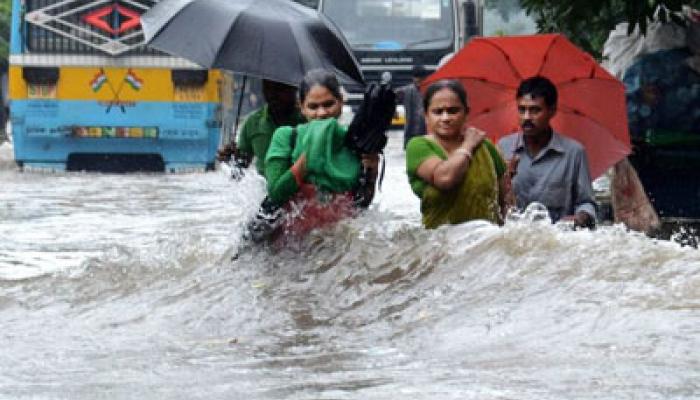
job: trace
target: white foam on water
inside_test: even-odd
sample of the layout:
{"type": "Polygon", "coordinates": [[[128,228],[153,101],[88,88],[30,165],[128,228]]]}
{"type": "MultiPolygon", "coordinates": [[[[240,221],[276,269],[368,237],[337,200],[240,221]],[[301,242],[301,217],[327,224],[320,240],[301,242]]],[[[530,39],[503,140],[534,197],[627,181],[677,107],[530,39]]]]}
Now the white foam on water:
{"type": "Polygon", "coordinates": [[[6,344],[0,355],[0,398],[92,399],[98,391],[109,398],[253,398],[426,399],[537,398],[541,399],[700,398],[700,370],[695,354],[700,342],[700,253],[695,249],[629,232],[621,226],[601,226],[595,231],[575,231],[567,224],[552,225],[537,207],[509,217],[504,227],[478,221],[431,230],[421,228],[419,202],[407,183],[400,135],[392,134],[387,151],[387,169],[383,187],[367,213],[284,246],[240,246],[241,233],[264,196],[264,181],[252,171],[236,183],[224,165],[214,173],[114,175],[87,173],[36,174],[1,168],[0,217],[0,342],[6,344]]]}

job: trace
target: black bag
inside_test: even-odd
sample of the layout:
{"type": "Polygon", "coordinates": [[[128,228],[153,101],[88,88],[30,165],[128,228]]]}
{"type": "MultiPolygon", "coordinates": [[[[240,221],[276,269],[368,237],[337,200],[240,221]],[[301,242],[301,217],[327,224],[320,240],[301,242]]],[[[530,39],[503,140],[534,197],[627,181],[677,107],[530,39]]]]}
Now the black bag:
{"type": "Polygon", "coordinates": [[[268,240],[281,224],[284,211],[280,206],[272,202],[272,200],[267,196],[263,201],[258,211],[251,221],[247,224],[246,231],[244,231],[244,238],[248,239],[256,243],[268,240]]]}
{"type": "Polygon", "coordinates": [[[389,128],[396,109],[396,95],[388,82],[379,84],[373,83],[368,86],[364,94],[364,98],[348,128],[346,139],[346,145],[358,154],[373,154],[382,152],[387,142],[386,132],[389,128]]]}

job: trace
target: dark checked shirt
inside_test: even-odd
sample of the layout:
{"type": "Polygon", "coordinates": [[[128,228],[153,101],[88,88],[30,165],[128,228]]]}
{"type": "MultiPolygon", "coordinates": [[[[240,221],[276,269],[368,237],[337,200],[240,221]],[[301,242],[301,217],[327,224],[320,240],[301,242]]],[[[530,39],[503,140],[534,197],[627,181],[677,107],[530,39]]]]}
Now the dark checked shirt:
{"type": "Polygon", "coordinates": [[[596,218],[596,209],[587,158],[584,149],[580,143],[554,132],[550,142],[535,157],[531,157],[525,149],[521,133],[516,133],[505,136],[497,144],[508,161],[515,155],[520,156],[516,174],[513,180],[513,188],[518,208],[523,209],[532,202],[538,202],[547,207],[551,218],[555,222],[564,216],[573,215],[581,211],[588,213],[591,217],[596,218]]]}

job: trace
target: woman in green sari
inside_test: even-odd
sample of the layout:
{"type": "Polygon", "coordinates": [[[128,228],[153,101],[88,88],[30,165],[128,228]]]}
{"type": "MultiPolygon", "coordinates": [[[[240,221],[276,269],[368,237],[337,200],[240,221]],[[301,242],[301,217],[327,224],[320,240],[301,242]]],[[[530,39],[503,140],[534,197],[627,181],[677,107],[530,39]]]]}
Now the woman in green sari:
{"type": "Polygon", "coordinates": [[[412,190],[421,200],[421,209],[423,223],[426,228],[435,228],[444,224],[455,224],[478,219],[501,224],[506,207],[505,194],[505,177],[506,165],[495,146],[486,137],[486,133],[465,123],[469,111],[466,90],[457,80],[442,80],[433,83],[427,88],[424,98],[424,109],[428,135],[415,137],[408,142],[406,151],[407,173],[412,190]]]}
{"type": "Polygon", "coordinates": [[[339,82],[333,73],[322,70],[314,70],[307,73],[299,88],[299,98],[300,110],[309,122],[293,127],[280,127],[275,131],[265,159],[265,173],[268,185],[268,195],[272,202],[284,208],[285,212],[277,234],[303,235],[313,229],[325,226],[357,213],[358,207],[368,207],[374,194],[374,186],[378,162],[378,154],[358,155],[346,145],[347,128],[338,123],[337,118],[341,115],[343,103],[339,82]],[[362,169],[367,172],[363,178],[362,169]]]}

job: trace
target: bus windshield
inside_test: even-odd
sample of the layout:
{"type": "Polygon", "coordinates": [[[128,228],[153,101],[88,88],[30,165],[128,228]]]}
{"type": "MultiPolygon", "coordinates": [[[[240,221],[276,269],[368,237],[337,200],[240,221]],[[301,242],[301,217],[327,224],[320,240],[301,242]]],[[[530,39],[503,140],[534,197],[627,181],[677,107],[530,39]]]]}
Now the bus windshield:
{"type": "Polygon", "coordinates": [[[444,48],[449,47],[454,39],[454,13],[452,0],[323,0],[321,12],[329,17],[338,26],[354,49],[363,50],[392,50],[444,48]]]}

